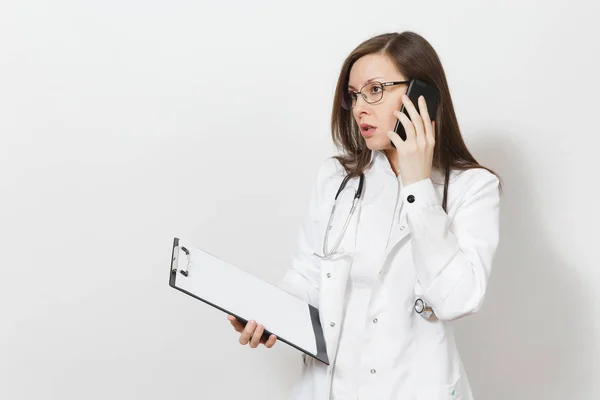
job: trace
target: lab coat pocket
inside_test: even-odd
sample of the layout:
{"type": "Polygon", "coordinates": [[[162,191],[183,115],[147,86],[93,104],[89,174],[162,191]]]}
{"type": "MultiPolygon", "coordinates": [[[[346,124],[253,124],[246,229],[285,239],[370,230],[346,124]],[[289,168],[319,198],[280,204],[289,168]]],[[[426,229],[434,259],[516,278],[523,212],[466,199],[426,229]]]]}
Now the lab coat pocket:
{"type": "Polygon", "coordinates": [[[445,385],[443,386],[438,386],[434,388],[427,389],[420,392],[417,398],[419,400],[462,400],[463,398],[458,391],[453,385],[445,385]]]}
{"type": "Polygon", "coordinates": [[[305,367],[309,366],[308,365],[307,355],[304,353],[302,353],[302,360],[305,367]]]}
{"type": "Polygon", "coordinates": [[[312,369],[309,363],[310,363],[309,357],[302,353],[302,357],[303,363],[301,367],[301,371],[300,378],[296,382],[293,387],[290,396],[290,400],[301,400],[313,397],[314,390],[313,385],[312,369]]]}
{"type": "Polygon", "coordinates": [[[460,375],[453,384],[436,384],[432,386],[425,389],[420,390],[417,399],[420,400],[463,400],[464,398],[462,395],[460,388],[460,375]]]}

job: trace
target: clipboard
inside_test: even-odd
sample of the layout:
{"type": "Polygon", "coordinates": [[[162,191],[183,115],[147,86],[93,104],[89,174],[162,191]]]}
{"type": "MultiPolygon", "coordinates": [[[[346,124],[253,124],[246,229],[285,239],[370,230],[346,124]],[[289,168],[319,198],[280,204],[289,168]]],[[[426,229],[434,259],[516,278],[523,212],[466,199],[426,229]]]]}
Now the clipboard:
{"type": "Polygon", "coordinates": [[[272,334],[277,335],[277,339],[329,366],[324,336],[317,308],[279,288],[243,270],[196,246],[191,245],[175,237],[173,241],[169,280],[171,287],[223,312],[231,315],[244,324],[253,319],[265,327],[263,337],[268,338],[272,334]]]}

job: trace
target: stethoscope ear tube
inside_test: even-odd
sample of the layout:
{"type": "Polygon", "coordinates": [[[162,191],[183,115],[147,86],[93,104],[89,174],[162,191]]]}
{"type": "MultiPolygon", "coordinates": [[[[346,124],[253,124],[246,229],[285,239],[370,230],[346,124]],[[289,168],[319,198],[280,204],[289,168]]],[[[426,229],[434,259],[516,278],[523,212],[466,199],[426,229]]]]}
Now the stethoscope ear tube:
{"type": "MultiPolygon", "coordinates": [[[[364,173],[361,173],[359,177],[359,182],[358,187],[355,193],[354,199],[359,199],[361,196],[363,191],[364,177],[364,173]]],[[[338,200],[339,195],[345,188],[347,183],[351,177],[351,175],[349,174],[345,176],[345,177],[341,183],[335,196],[334,201],[338,200]]]]}
{"type": "Polygon", "coordinates": [[[354,198],[352,204],[351,209],[345,221],[344,225],[340,234],[332,249],[329,252],[327,249],[328,245],[329,233],[332,228],[332,223],[336,207],[338,203],[338,198],[340,194],[345,188],[351,176],[349,173],[342,181],[335,196],[333,205],[330,214],[323,241],[322,256],[316,253],[312,253],[322,259],[330,258],[331,256],[335,254],[344,236],[350,221],[354,213],[358,199],[360,199],[363,189],[364,179],[364,175],[362,172],[359,177],[359,182],[358,187],[355,192],[354,198]]]}

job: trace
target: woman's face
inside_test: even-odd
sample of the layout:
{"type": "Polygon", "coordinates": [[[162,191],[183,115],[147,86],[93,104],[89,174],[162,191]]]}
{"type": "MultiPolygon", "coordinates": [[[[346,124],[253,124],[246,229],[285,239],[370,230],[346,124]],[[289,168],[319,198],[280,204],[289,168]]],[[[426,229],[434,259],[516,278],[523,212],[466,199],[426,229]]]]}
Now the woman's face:
{"type": "MultiPolygon", "coordinates": [[[[387,132],[394,129],[397,119],[393,112],[400,109],[402,103],[401,96],[407,92],[408,84],[402,84],[393,86],[384,86],[382,99],[373,104],[368,104],[362,96],[358,94],[352,113],[368,148],[372,150],[378,150],[393,149],[390,140],[387,136],[387,132]]],[[[358,92],[367,83],[374,81],[383,82],[402,81],[406,79],[396,68],[387,56],[378,54],[371,54],[362,57],[355,62],[350,70],[348,86],[348,90],[358,92]]],[[[367,91],[366,87],[362,90],[367,91]]]]}

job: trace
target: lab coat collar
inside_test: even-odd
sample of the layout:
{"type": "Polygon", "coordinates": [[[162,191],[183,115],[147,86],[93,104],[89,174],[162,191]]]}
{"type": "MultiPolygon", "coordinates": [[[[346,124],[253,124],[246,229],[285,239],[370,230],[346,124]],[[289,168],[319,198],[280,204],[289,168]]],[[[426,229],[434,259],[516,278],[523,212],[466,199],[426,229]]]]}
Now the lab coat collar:
{"type": "MultiPolygon", "coordinates": [[[[382,150],[371,150],[370,162],[369,167],[377,165],[388,168],[391,174],[393,173],[385,152],[382,150]]],[[[445,181],[445,176],[443,171],[438,168],[432,167],[431,174],[431,179],[434,184],[439,185],[443,185],[445,181]]],[[[402,178],[399,174],[397,178],[402,185],[402,178]]]]}

